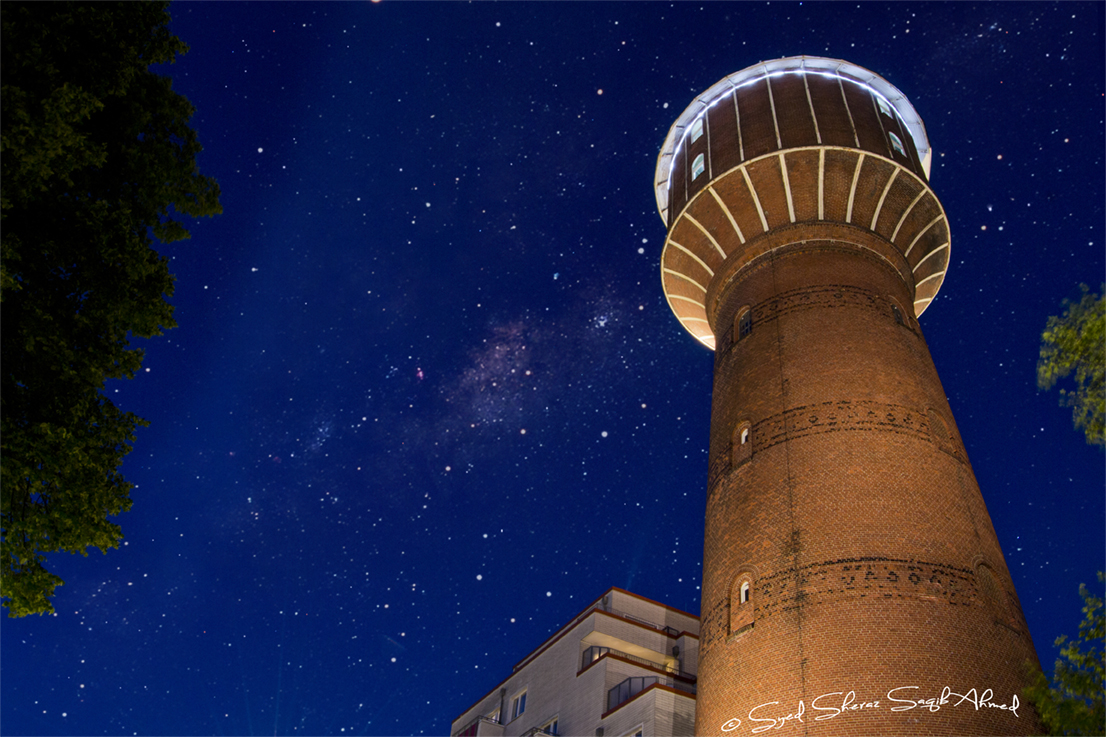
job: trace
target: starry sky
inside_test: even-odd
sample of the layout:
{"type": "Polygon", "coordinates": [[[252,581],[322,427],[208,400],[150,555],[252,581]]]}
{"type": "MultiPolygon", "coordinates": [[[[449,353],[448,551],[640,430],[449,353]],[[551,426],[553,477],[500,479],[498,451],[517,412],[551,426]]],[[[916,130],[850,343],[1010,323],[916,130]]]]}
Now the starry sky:
{"type": "Polygon", "coordinates": [[[127,538],[117,551],[50,559],[67,584],[56,595],[57,616],[4,620],[0,633],[0,716],[5,734],[448,734],[450,722],[509,673],[515,662],[611,585],[698,613],[713,355],[681,329],[662,298],[658,262],[665,235],[651,188],[656,157],[670,125],[694,96],[726,75],[763,60],[801,54],[841,58],[876,71],[905,93],[923,118],[934,150],[932,185],[950,217],[952,260],[946,283],[921,322],[999,536],[1041,659],[1052,663],[1056,635],[1075,632],[1081,617],[1077,587],[1104,567],[1104,456],[1072,428],[1071,413],[1034,382],[1040,331],[1082,281],[1097,286],[1104,275],[1104,7],[1102,3],[761,3],[173,3],[171,28],[192,50],[165,71],[196,107],[201,170],[221,182],[224,215],[192,224],[192,239],[162,248],[176,276],[176,329],[148,342],[142,374],[107,388],[113,402],[148,419],[124,465],[135,506],[118,520],[127,538]]]}

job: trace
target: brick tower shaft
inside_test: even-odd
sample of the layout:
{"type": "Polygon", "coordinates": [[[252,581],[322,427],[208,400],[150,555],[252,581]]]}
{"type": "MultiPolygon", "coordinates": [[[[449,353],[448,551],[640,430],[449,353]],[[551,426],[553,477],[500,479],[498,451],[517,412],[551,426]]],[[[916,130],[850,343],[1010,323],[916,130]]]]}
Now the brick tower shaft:
{"type": "Polygon", "coordinates": [[[696,734],[998,734],[1031,734],[1039,725],[1020,695],[1034,651],[1003,555],[916,317],[928,306],[943,280],[949,260],[949,231],[944,211],[928,185],[928,144],[920,119],[899,91],[867,70],[839,61],[801,57],[754,66],[725,79],[698,98],[673,127],[658,164],[658,200],[669,231],[661,266],[668,303],[689,332],[715,350],[696,734]]]}

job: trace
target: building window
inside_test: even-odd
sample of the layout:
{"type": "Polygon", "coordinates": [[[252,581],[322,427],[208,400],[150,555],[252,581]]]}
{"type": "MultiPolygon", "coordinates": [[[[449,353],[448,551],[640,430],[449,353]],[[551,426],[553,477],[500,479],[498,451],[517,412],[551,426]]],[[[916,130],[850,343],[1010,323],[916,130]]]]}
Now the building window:
{"type": "Polygon", "coordinates": [[[882,113],[888,117],[892,118],[894,117],[892,112],[890,106],[886,100],[881,97],[876,97],[879,108],[882,113]]]}
{"type": "Polygon", "coordinates": [[[527,692],[523,691],[513,698],[511,704],[511,720],[516,719],[524,713],[525,709],[527,692]]]}
{"type": "Polygon", "coordinates": [[[893,149],[905,158],[907,156],[901,140],[899,138],[894,132],[888,132],[893,149]]]}
{"type": "Polygon", "coordinates": [[[692,124],[690,142],[693,143],[699,139],[703,135],[704,129],[704,118],[700,117],[692,124]]]}
{"type": "Polygon", "coordinates": [[[905,326],[905,322],[901,311],[897,305],[892,304],[891,307],[892,314],[895,321],[897,325],[905,326]]]}
{"type": "Polygon", "coordinates": [[[493,723],[498,724],[500,721],[500,710],[497,708],[487,716],[487,719],[493,723]]]}
{"type": "Polygon", "coordinates": [[[701,153],[694,158],[692,166],[692,178],[695,179],[705,171],[705,155],[701,153]]]}
{"type": "Polygon", "coordinates": [[[748,581],[742,583],[740,590],[740,603],[743,604],[749,602],[750,592],[750,585],[748,581]]]}
{"type": "Polygon", "coordinates": [[[541,733],[548,735],[558,735],[558,718],[554,718],[541,727],[541,733]]]}
{"type": "Polygon", "coordinates": [[[751,333],[753,327],[751,309],[746,309],[738,316],[738,340],[740,341],[751,333]]]}
{"type": "Polygon", "coordinates": [[[746,462],[751,458],[752,450],[751,423],[747,420],[738,423],[734,428],[731,464],[734,468],[746,462]]]}

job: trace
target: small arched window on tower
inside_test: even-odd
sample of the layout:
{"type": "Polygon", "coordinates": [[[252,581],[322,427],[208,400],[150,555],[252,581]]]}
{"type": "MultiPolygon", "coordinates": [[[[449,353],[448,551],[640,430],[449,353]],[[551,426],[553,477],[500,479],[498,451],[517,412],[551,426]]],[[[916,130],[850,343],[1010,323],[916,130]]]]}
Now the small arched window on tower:
{"type": "Polygon", "coordinates": [[[752,597],[752,581],[754,577],[753,571],[746,567],[738,572],[731,585],[729,607],[730,611],[729,634],[731,638],[739,636],[747,632],[753,628],[755,618],[752,597]]]}
{"type": "Polygon", "coordinates": [[[693,143],[699,139],[703,135],[704,129],[704,118],[700,117],[692,124],[690,136],[690,142],[693,143]]]}
{"type": "Polygon", "coordinates": [[[894,150],[904,157],[907,156],[901,139],[893,132],[888,132],[891,144],[894,150]]]}
{"type": "Polygon", "coordinates": [[[893,317],[896,323],[901,326],[905,326],[904,318],[902,312],[897,305],[891,303],[891,309],[893,317]]]}
{"type": "Polygon", "coordinates": [[[735,327],[735,342],[743,339],[751,333],[753,328],[752,314],[750,308],[745,308],[739,311],[735,327]]]}
{"type": "Polygon", "coordinates": [[[694,158],[692,166],[692,179],[695,179],[705,171],[705,155],[701,153],[694,158]]]}
{"type": "Polygon", "coordinates": [[[751,457],[753,447],[751,429],[751,424],[748,420],[744,420],[736,424],[733,435],[732,458],[732,467],[736,467],[748,461],[751,457]]]}

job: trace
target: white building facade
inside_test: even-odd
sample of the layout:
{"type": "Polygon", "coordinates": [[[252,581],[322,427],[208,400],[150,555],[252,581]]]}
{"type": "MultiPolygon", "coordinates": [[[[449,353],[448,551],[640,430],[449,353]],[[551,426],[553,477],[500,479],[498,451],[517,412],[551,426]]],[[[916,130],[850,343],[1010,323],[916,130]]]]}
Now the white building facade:
{"type": "Polygon", "coordinates": [[[516,665],[511,674],[452,722],[452,737],[532,737],[536,735],[557,735],[568,737],[693,737],[699,624],[698,617],[613,587],[516,665]]]}

